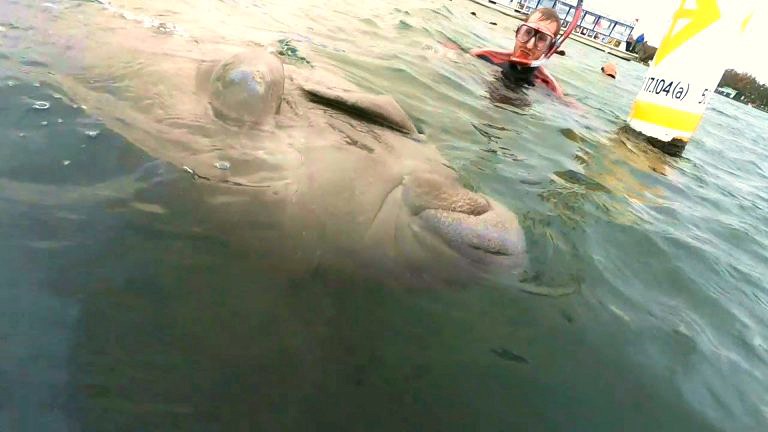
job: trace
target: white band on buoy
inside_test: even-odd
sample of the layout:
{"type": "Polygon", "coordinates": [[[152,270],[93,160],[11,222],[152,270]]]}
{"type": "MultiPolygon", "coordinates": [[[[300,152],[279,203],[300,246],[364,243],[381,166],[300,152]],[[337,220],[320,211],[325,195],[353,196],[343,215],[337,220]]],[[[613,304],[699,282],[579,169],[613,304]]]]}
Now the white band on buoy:
{"type": "Polygon", "coordinates": [[[653,60],[632,107],[628,120],[630,126],[638,132],[665,142],[679,140],[685,143],[690,139],[700,123],[706,108],[733,56],[723,54],[732,54],[744,34],[753,14],[754,2],[750,0],[682,0],[680,8],[674,14],[672,23],[653,60]]]}

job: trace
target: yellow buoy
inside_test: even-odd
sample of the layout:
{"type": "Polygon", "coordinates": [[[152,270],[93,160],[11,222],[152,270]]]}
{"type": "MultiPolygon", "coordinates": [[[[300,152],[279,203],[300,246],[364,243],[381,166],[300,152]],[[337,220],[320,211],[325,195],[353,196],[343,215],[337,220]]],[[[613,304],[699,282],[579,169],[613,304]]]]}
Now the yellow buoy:
{"type": "Polygon", "coordinates": [[[656,54],[633,104],[628,120],[630,127],[648,137],[652,144],[669,154],[680,155],[696,130],[724,72],[734,58],[732,52],[745,32],[754,9],[754,1],[732,0],[682,0],[680,6],[673,16],[673,21],[656,54]]]}

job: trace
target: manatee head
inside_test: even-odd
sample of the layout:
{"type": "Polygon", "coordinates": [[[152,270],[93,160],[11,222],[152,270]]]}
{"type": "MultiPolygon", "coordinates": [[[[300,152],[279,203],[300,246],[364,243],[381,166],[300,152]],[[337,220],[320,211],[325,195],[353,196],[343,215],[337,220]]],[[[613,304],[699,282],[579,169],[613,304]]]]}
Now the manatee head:
{"type": "Polygon", "coordinates": [[[210,79],[209,92],[210,103],[216,115],[223,120],[239,124],[262,124],[269,120],[279,111],[284,89],[284,74],[283,65],[279,58],[265,50],[257,49],[235,55],[220,63],[213,70],[210,79]]]}
{"type": "MultiPolygon", "coordinates": [[[[478,274],[472,270],[479,269],[482,274],[491,274],[490,270],[521,272],[527,265],[525,238],[515,214],[499,203],[463,187],[437,154],[411,139],[417,130],[407,115],[391,96],[370,95],[350,85],[339,85],[336,78],[301,75],[298,80],[290,68],[292,86],[297,82],[306,97],[294,100],[306,115],[316,115],[328,121],[317,121],[307,132],[317,145],[300,146],[292,151],[301,151],[301,169],[308,175],[290,195],[295,212],[285,220],[298,226],[304,242],[307,232],[316,234],[319,249],[332,248],[337,244],[344,250],[361,246],[365,254],[371,253],[376,263],[399,263],[416,264],[416,268],[437,270],[436,274],[452,276],[455,270],[462,274],[478,274]],[[345,121],[338,120],[343,113],[349,115],[345,121]],[[338,115],[328,116],[330,110],[336,111],[338,115]]],[[[277,57],[263,50],[255,50],[233,56],[215,66],[206,73],[210,102],[217,116],[231,123],[260,125],[274,117],[280,107],[285,79],[283,65],[277,57]]]]}

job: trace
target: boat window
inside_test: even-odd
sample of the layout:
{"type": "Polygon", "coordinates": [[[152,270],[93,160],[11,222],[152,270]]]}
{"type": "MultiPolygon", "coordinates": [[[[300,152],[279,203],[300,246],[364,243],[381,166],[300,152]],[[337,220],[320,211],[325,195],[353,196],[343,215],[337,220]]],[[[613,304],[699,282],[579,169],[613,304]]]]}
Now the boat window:
{"type": "Polygon", "coordinates": [[[609,34],[612,29],[613,24],[615,24],[615,22],[611,20],[604,17],[600,17],[595,28],[595,30],[599,31],[601,33],[605,34],[609,34]]]}
{"type": "Polygon", "coordinates": [[[572,12],[573,8],[566,4],[565,3],[557,2],[555,9],[557,13],[561,18],[561,19],[568,20],[573,16],[572,12]]]}
{"type": "Polygon", "coordinates": [[[629,36],[632,30],[632,28],[628,26],[621,24],[617,24],[612,35],[615,38],[623,40],[626,40],[629,36]]]}
{"type": "Polygon", "coordinates": [[[581,26],[589,28],[593,28],[597,20],[596,16],[590,13],[586,13],[582,21],[581,26]]]}
{"type": "Polygon", "coordinates": [[[543,0],[539,2],[538,7],[539,8],[555,8],[555,4],[557,3],[557,0],[543,0]]]}

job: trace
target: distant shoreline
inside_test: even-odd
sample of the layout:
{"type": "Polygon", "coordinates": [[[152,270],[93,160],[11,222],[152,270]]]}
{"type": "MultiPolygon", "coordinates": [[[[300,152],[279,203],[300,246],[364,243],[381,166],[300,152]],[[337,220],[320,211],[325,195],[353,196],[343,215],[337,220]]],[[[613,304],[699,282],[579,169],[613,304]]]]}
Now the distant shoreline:
{"type": "Polygon", "coordinates": [[[733,96],[725,96],[733,100],[768,113],[768,86],[760,82],[752,75],[735,71],[731,69],[725,71],[718,87],[731,89],[736,92],[733,96]]]}

